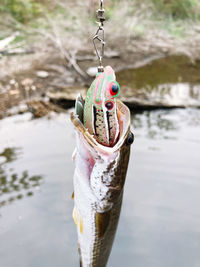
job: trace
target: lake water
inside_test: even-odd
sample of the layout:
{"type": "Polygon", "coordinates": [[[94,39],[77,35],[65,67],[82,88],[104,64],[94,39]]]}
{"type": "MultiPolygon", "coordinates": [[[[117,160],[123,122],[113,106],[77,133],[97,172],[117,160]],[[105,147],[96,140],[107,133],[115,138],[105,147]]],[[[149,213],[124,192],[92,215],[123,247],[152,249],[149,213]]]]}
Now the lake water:
{"type": "MultiPolygon", "coordinates": [[[[200,109],[178,109],[176,110],[161,110],[132,114],[132,127],[135,134],[125,188],[122,212],[115,241],[109,261],[108,267],[200,267],[200,261],[200,109]]],[[[72,180],[74,167],[70,157],[75,146],[74,131],[67,114],[53,115],[51,119],[43,118],[31,121],[31,114],[14,116],[0,121],[0,267],[56,267],[66,267],[79,266],[76,230],[72,217],[73,201],[71,197],[73,190],[72,180]]]]}

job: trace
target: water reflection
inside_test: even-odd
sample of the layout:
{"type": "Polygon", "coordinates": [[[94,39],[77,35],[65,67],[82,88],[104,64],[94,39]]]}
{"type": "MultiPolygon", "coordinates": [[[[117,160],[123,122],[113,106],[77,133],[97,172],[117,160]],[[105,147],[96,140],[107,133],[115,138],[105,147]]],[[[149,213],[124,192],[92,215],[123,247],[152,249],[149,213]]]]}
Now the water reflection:
{"type": "Polygon", "coordinates": [[[176,120],[172,117],[169,116],[170,111],[158,111],[160,112],[153,111],[155,112],[145,111],[147,112],[143,112],[143,114],[138,114],[132,115],[132,125],[134,129],[145,129],[145,133],[146,137],[153,139],[159,138],[163,138],[167,139],[169,138],[173,138],[170,134],[170,132],[177,131],[179,127],[176,120]]]}
{"type": "Polygon", "coordinates": [[[0,158],[2,159],[0,165],[0,208],[17,200],[21,200],[23,198],[27,196],[32,196],[34,190],[32,189],[39,187],[42,181],[42,176],[38,175],[32,176],[29,175],[28,171],[24,171],[20,174],[16,173],[13,169],[9,169],[8,166],[9,163],[16,160],[19,153],[20,149],[16,148],[7,148],[1,153],[0,154],[0,158]]]}
{"type": "Polygon", "coordinates": [[[162,105],[166,106],[187,107],[199,107],[200,95],[199,74],[200,76],[200,62],[196,62],[193,66],[187,57],[173,56],[172,57],[162,58],[142,67],[123,70],[117,73],[117,78],[122,88],[123,93],[125,97],[124,100],[130,103],[131,99],[144,105],[152,105],[152,103],[156,106],[162,105]]]}
{"type": "MultiPolygon", "coordinates": [[[[132,114],[132,126],[136,138],[132,147],[129,167],[126,180],[123,205],[119,226],[109,262],[108,267],[134,266],[141,267],[177,267],[200,266],[199,254],[200,248],[200,234],[199,230],[200,220],[199,204],[200,200],[200,169],[199,160],[200,138],[200,109],[174,109],[172,110],[161,110],[132,114]]],[[[74,130],[70,122],[69,113],[56,115],[51,120],[44,118],[32,121],[23,121],[18,115],[15,120],[11,117],[0,122],[0,147],[7,142],[8,146],[21,147],[22,150],[12,148],[0,154],[0,182],[5,175],[3,186],[0,184],[1,191],[4,187],[11,191],[0,196],[1,201],[6,201],[6,207],[0,209],[0,266],[18,266],[22,267],[43,266],[78,266],[77,237],[76,230],[72,218],[73,202],[70,197],[73,190],[73,181],[74,165],[71,160],[71,155],[75,147],[74,130]],[[41,193],[28,202],[25,196],[30,192],[34,193],[37,185],[43,183],[43,178],[31,179],[35,173],[42,173],[45,178],[41,193]],[[23,200],[18,203],[17,199],[10,203],[8,199],[23,194],[23,200]],[[14,185],[18,185],[18,192],[14,185]],[[10,170],[11,166],[15,170],[10,170]],[[26,169],[27,173],[22,172],[26,169]]]]}
{"type": "Polygon", "coordinates": [[[176,133],[182,129],[180,128],[195,127],[199,127],[200,123],[199,110],[197,109],[187,109],[187,111],[183,109],[177,109],[175,110],[167,110],[147,111],[140,113],[132,114],[132,126],[136,131],[138,135],[143,135],[147,138],[154,139],[178,139],[179,137],[176,133]]]}
{"type": "Polygon", "coordinates": [[[142,67],[125,70],[118,72],[117,75],[118,80],[121,86],[126,85],[126,86],[139,89],[148,87],[155,88],[159,85],[166,85],[163,90],[167,90],[167,85],[173,85],[178,87],[179,83],[187,84],[191,84],[194,89],[194,91],[198,90],[199,85],[200,63],[198,60],[195,65],[192,65],[188,57],[182,56],[170,56],[166,57],[154,61],[142,67]],[[197,85],[197,87],[194,86],[197,85]]]}
{"type": "Polygon", "coordinates": [[[15,148],[6,148],[1,154],[0,152],[0,157],[3,157],[5,160],[5,162],[11,162],[17,159],[17,151],[19,151],[19,149],[15,148]]]}

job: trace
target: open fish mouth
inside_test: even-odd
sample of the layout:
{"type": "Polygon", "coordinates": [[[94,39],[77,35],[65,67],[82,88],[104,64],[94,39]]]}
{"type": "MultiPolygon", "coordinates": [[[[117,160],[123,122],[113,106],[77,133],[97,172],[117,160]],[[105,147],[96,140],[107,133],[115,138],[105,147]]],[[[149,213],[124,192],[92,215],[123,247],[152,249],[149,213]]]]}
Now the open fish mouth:
{"type": "Polygon", "coordinates": [[[130,131],[130,112],[126,105],[125,105],[119,100],[117,100],[117,114],[119,125],[119,136],[117,141],[115,145],[112,147],[103,146],[95,140],[94,136],[90,134],[83,124],[83,119],[84,101],[81,95],[79,94],[76,101],[75,112],[75,113],[71,112],[71,120],[74,125],[76,130],[82,134],[90,146],[101,153],[111,154],[115,152],[126,143],[127,145],[131,145],[132,144],[134,140],[134,136],[130,131]]]}
{"type": "Polygon", "coordinates": [[[79,168],[79,175],[83,176],[82,180],[85,180],[85,193],[87,190],[87,197],[93,202],[93,206],[100,212],[110,209],[116,201],[123,189],[128,165],[130,150],[130,146],[134,140],[134,136],[130,130],[130,111],[121,101],[117,100],[117,113],[119,125],[119,136],[116,144],[112,147],[105,146],[97,142],[96,140],[83,125],[83,112],[84,102],[80,94],[76,102],[76,111],[71,113],[71,119],[73,124],[74,124],[77,136],[77,150],[76,161],[77,171],[79,168]]]}

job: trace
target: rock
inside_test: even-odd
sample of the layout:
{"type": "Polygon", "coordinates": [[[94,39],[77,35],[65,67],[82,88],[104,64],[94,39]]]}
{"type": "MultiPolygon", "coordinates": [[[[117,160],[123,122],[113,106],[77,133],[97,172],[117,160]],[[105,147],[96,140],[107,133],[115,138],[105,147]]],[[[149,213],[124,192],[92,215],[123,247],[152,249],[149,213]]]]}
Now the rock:
{"type": "Polygon", "coordinates": [[[34,118],[40,118],[49,115],[52,111],[55,112],[62,112],[64,111],[60,108],[56,106],[51,103],[46,102],[42,100],[31,100],[33,101],[28,101],[27,104],[29,110],[33,115],[34,118]]]}
{"type": "Polygon", "coordinates": [[[97,67],[91,67],[89,68],[88,68],[86,72],[87,72],[87,74],[91,77],[95,77],[97,73],[97,67]]]}
{"type": "Polygon", "coordinates": [[[80,92],[84,99],[85,98],[87,90],[86,88],[80,87],[76,86],[78,87],[71,87],[61,88],[63,89],[59,90],[60,91],[52,89],[46,93],[46,96],[50,98],[51,99],[60,100],[58,99],[63,99],[68,100],[75,101],[76,97],[80,92]]]}
{"type": "Polygon", "coordinates": [[[28,108],[26,104],[23,103],[17,106],[12,107],[12,108],[7,111],[7,115],[10,116],[18,114],[22,114],[28,111],[28,108]]]}
{"type": "Polygon", "coordinates": [[[16,81],[14,80],[16,79],[12,79],[9,81],[10,85],[14,85],[16,81]]]}
{"type": "Polygon", "coordinates": [[[48,77],[49,75],[50,74],[46,71],[41,70],[36,72],[37,77],[44,79],[48,77]]]}
{"type": "Polygon", "coordinates": [[[14,90],[10,90],[9,92],[9,95],[18,95],[20,93],[18,89],[14,90]]]}
{"type": "Polygon", "coordinates": [[[106,56],[104,57],[111,58],[120,58],[120,53],[117,51],[111,50],[106,50],[108,51],[105,51],[104,55],[106,56]]]}
{"type": "Polygon", "coordinates": [[[21,85],[25,87],[27,86],[31,86],[33,84],[33,80],[30,78],[24,78],[26,79],[22,80],[21,85]]]}
{"type": "Polygon", "coordinates": [[[80,92],[84,99],[85,98],[87,90],[86,88],[80,87],[76,86],[78,87],[70,87],[60,88],[60,90],[56,89],[53,89],[53,88],[46,93],[46,95],[50,100],[51,102],[60,106],[63,108],[69,108],[74,106],[74,103],[78,94],[79,94],[80,92]]]}

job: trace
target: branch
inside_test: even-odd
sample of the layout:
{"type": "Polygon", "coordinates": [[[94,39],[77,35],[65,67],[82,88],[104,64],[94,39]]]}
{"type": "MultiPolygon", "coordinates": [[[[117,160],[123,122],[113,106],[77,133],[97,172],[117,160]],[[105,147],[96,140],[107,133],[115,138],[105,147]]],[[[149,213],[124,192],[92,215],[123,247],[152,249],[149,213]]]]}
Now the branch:
{"type": "Polygon", "coordinates": [[[15,40],[16,36],[19,35],[19,32],[17,32],[12,35],[2,40],[0,40],[0,53],[4,52],[7,47],[8,47],[11,42],[15,40]]]}
{"type": "Polygon", "coordinates": [[[52,19],[51,21],[48,16],[46,16],[49,23],[51,25],[54,36],[51,36],[49,33],[48,35],[53,42],[56,43],[56,44],[64,58],[68,61],[78,74],[84,78],[85,80],[87,77],[87,76],[85,72],[81,69],[77,63],[77,61],[74,55],[72,55],[72,53],[67,52],[66,49],[64,49],[62,42],[57,29],[55,23],[52,23],[52,19]]]}

